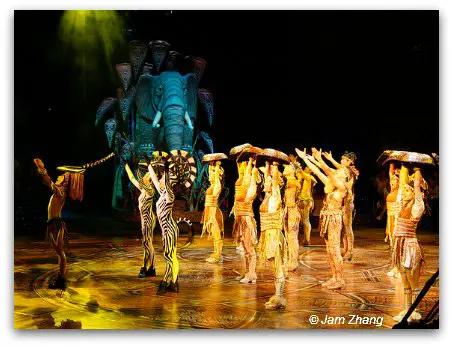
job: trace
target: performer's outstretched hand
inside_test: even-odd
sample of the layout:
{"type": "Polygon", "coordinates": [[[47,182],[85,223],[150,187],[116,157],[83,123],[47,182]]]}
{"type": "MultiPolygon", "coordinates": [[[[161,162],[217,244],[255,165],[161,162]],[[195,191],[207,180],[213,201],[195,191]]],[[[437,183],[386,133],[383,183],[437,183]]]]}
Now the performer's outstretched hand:
{"type": "Polygon", "coordinates": [[[321,161],[322,159],[322,149],[321,149],[318,151],[314,146],[312,149],[312,154],[316,160],[321,161]]]}
{"type": "Polygon", "coordinates": [[[295,148],[296,153],[297,153],[300,158],[304,159],[308,158],[306,156],[306,149],[305,147],[303,152],[297,148],[295,148]]]}
{"type": "Polygon", "coordinates": [[[331,151],[329,152],[322,152],[322,155],[324,155],[324,157],[330,161],[333,159],[331,151]]]}
{"type": "Polygon", "coordinates": [[[40,158],[36,158],[33,160],[37,168],[38,173],[42,175],[43,174],[47,173],[46,168],[45,170],[44,164],[40,158]]]}

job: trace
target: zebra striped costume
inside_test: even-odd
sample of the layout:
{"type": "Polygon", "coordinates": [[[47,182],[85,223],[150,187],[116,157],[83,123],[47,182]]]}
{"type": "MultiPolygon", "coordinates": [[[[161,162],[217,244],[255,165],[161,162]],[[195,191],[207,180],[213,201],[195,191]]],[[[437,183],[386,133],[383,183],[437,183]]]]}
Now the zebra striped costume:
{"type": "MultiPolygon", "coordinates": [[[[154,200],[155,190],[152,185],[151,179],[147,185],[144,181],[144,177],[138,181],[135,177],[127,164],[126,165],[126,170],[130,180],[141,193],[138,199],[138,203],[141,219],[142,243],[144,251],[143,252],[143,266],[145,270],[154,269],[155,257],[155,251],[153,245],[153,233],[156,223],[156,217],[152,209],[154,200]]],[[[149,179],[149,173],[147,178],[149,179]]]]}
{"type": "Polygon", "coordinates": [[[177,258],[177,240],[179,232],[178,226],[172,215],[172,211],[175,197],[172,187],[172,182],[167,171],[165,171],[163,178],[164,187],[159,187],[160,196],[156,203],[156,209],[157,215],[162,232],[162,236],[164,252],[164,256],[166,263],[165,274],[164,272],[163,281],[176,283],[178,278],[179,270],[179,262],[177,258]]]}
{"type": "Polygon", "coordinates": [[[143,188],[140,195],[138,199],[138,203],[141,219],[142,241],[143,246],[144,250],[143,257],[143,265],[144,269],[155,268],[154,264],[155,260],[155,253],[152,241],[153,241],[153,232],[156,225],[156,217],[152,209],[154,198],[154,189],[151,196],[148,192],[150,189],[143,188]]]}

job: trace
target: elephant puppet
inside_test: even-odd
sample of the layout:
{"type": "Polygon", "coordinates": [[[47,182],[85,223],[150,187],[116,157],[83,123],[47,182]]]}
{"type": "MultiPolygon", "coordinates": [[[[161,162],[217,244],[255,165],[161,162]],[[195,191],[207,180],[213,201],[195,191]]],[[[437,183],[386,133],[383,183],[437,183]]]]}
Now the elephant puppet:
{"type": "Polygon", "coordinates": [[[194,129],[197,111],[197,81],[195,75],[191,73],[184,76],[174,71],[165,71],[158,75],[143,74],[139,79],[136,97],[137,112],[136,131],[136,138],[138,142],[139,154],[144,152],[150,155],[153,150],[184,150],[192,153],[194,129]]]}

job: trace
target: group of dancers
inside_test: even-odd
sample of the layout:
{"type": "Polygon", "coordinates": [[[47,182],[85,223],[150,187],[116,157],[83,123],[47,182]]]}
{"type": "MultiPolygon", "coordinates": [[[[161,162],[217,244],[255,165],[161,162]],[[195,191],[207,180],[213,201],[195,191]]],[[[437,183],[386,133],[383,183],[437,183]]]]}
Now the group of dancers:
{"type": "MultiPolygon", "coordinates": [[[[238,177],[235,183],[234,204],[231,212],[234,216],[233,235],[245,255],[245,272],[238,281],[243,284],[254,284],[257,280],[256,268],[257,256],[270,262],[275,281],[275,293],[265,305],[266,309],[281,309],[286,307],[284,292],[285,278],[289,272],[297,270],[299,253],[299,227],[303,229],[303,245],[309,245],[311,229],[309,216],[314,207],[312,194],[314,185],[319,181],[324,185],[324,196],[318,229],[325,242],[332,277],[321,284],[324,289],[335,290],[345,287],[343,262],[352,260],[354,243],[352,224],[354,213],[354,185],[360,174],[355,166],[356,156],[353,152],[345,152],[338,163],[330,153],[312,148],[311,155],[296,148],[296,153],[305,166],[295,157],[274,149],[263,149],[247,144],[231,148],[230,157],[237,162],[238,177]],[[252,203],[262,194],[259,210],[260,230],[259,237],[252,203]],[[342,239],[345,249],[340,249],[342,239]],[[325,163],[324,158],[333,165],[325,163]]],[[[168,156],[165,152],[154,152],[152,158],[141,164],[147,171],[143,176],[137,168],[137,178],[126,163],[126,171],[130,180],[140,192],[138,199],[141,218],[143,261],[139,274],[140,278],[156,276],[153,231],[156,225],[156,215],[162,232],[165,265],[165,273],[157,291],[159,295],[169,292],[178,292],[179,262],[177,258],[178,227],[172,215],[173,204],[175,199],[174,186],[178,181],[170,172],[168,156]],[[159,197],[155,204],[156,214],[152,210],[157,191],[159,197]]],[[[427,188],[419,167],[413,167],[414,174],[410,175],[410,166],[401,161],[400,169],[395,167],[396,159],[392,160],[392,150],[387,153],[390,169],[391,192],[387,197],[387,210],[388,214],[386,234],[391,247],[392,270],[387,275],[401,277],[404,283],[405,309],[394,318],[400,321],[414,300],[424,259],[422,250],[417,241],[416,232],[417,225],[424,212],[423,189],[427,188]]],[[[202,161],[208,165],[209,187],[206,191],[202,221],[202,236],[207,235],[213,239],[213,252],[205,261],[214,264],[223,262],[222,254],[224,226],[223,215],[218,205],[224,173],[221,162],[229,157],[221,152],[205,155],[202,161]]],[[[35,159],[38,171],[53,193],[49,203],[47,235],[57,254],[60,269],[57,277],[49,282],[49,289],[67,289],[67,264],[64,252],[64,239],[66,227],[61,217],[70,176],[66,172],[53,183],[40,159],[35,159]]],[[[421,319],[415,310],[410,319],[421,319]]]]}

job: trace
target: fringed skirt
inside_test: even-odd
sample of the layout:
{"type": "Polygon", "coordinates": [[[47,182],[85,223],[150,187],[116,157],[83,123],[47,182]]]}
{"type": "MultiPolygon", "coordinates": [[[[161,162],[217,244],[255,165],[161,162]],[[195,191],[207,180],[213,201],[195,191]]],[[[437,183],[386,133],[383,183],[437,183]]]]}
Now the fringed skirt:
{"type": "Polygon", "coordinates": [[[344,211],[331,211],[321,210],[320,214],[319,225],[320,236],[325,239],[329,239],[329,234],[334,233],[335,239],[340,237],[343,225],[343,219],[344,211]]]}
{"type": "Polygon", "coordinates": [[[209,238],[212,234],[212,226],[217,225],[220,231],[221,236],[223,236],[224,228],[224,224],[222,212],[218,206],[205,206],[201,221],[203,225],[202,232],[202,237],[207,232],[209,238]]]}
{"type": "Polygon", "coordinates": [[[420,271],[416,275],[420,276],[422,272],[424,264],[425,263],[423,250],[420,246],[416,237],[402,237],[396,236],[394,240],[393,248],[392,253],[392,267],[397,267],[401,273],[405,270],[410,270],[413,275],[415,270],[420,271]]]}
{"type": "Polygon", "coordinates": [[[289,234],[293,233],[298,234],[299,230],[299,226],[301,219],[301,215],[299,210],[297,206],[293,206],[295,207],[286,207],[284,211],[283,220],[283,226],[285,233],[285,235],[287,238],[289,234]]]}

